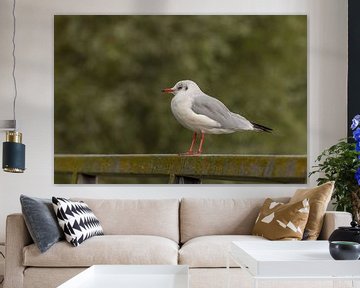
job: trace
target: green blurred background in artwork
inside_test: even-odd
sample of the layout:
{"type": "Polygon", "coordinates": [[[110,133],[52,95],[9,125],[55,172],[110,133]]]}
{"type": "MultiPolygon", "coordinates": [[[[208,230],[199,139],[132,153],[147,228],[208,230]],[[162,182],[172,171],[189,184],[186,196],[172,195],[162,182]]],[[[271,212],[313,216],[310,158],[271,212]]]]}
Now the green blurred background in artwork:
{"type": "Polygon", "coordinates": [[[207,135],[203,153],[296,155],[307,154],[307,16],[55,16],[55,154],[136,154],[140,153],[163,154],[186,152],[191,141],[192,132],[182,127],[174,118],[170,109],[171,95],[161,93],[162,88],[171,87],[179,80],[190,79],[196,82],[204,92],[219,99],[232,110],[257,123],[273,128],[273,134],[247,132],[224,135],[207,135]]]}

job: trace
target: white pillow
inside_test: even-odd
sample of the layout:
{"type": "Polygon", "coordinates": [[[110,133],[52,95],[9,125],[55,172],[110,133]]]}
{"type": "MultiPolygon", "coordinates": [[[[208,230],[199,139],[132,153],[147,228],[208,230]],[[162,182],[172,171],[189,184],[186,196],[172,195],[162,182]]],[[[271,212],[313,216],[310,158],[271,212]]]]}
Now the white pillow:
{"type": "Polygon", "coordinates": [[[90,208],[83,201],[77,202],[73,201],[63,198],[56,197],[52,197],[52,201],[54,209],[58,222],[60,226],[64,232],[66,240],[70,243],[75,246],[79,246],[83,242],[88,239],[94,236],[100,235],[104,235],[103,230],[98,219],[96,217],[90,208]]]}

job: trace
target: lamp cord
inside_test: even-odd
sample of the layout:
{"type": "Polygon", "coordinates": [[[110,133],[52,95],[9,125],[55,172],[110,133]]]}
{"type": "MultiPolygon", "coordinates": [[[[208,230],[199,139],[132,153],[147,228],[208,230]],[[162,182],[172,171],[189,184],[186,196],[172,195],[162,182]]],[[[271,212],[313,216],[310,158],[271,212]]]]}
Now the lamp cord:
{"type": "Polygon", "coordinates": [[[15,12],[16,4],[16,0],[13,0],[13,7],[12,11],[13,21],[13,33],[12,37],[13,51],[12,49],[13,63],[12,75],[14,86],[14,93],[15,91],[13,102],[13,118],[15,122],[15,131],[16,129],[16,109],[17,89],[17,85],[15,73],[16,67],[16,59],[15,52],[16,46],[15,42],[16,28],[16,17],[15,12]]]}

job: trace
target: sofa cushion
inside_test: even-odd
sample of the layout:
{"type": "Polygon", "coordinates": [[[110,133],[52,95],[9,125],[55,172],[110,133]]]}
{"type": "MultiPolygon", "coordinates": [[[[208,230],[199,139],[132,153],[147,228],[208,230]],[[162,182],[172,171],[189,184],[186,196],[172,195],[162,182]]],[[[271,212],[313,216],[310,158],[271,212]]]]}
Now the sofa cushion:
{"type": "Polygon", "coordinates": [[[86,241],[81,245],[75,248],[72,245],[65,241],[58,242],[49,250],[41,254],[37,247],[33,244],[24,247],[23,254],[23,261],[25,266],[48,267],[86,267],[97,264],[141,264],[145,265],[152,264],[167,264],[176,265],[178,258],[178,244],[167,238],[156,236],[128,235],[105,235],[103,236],[96,236],[86,241]]]}
{"type": "MultiPolygon", "coordinates": [[[[181,200],[180,213],[180,220],[181,242],[184,243],[189,240],[196,237],[208,235],[250,235],[262,203],[263,205],[264,198],[254,199],[204,199],[186,198],[181,200]]],[[[287,202],[289,198],[282,198],[276,200],[287,202]]]]}
{"type": "Polygon", "coordinates": [[[53,206],[60,226],[63,230],[65,235],[65,239],[74,246],[78,246],[88,239],[95,236],[103,235],[103,230],[98,219],[96,217],[92,211],[87,205],[86,203],[79,201],[71,201],[67,199],[58,197],[52,197],[53,206]]]}
{"type": "MultiPolygon", "coordinates": [[[[222,267],[226,267],[227,263],[227,258],[230,247],[232,241],[269,241],[264,238],[259,236],[245,235],[216,235],[212,236],[203,236],[192,239],[185,243],[179,251],[179,264],[186,265],[198,268],[213,267],[217,268],[222,267]]],[[[231,260],[229,265],[232,267],[240,267],[235,262],[231,260]]]]}
{"type": "Polygon", "coordinates": [[[41,252],[45,252],[53,245],[57,242],[64,238],[64,234],[58,223],[53,207],[51,199],[43,199],[21,195],[20,200],[23,216],[27,227],[30,234],[34,242],[38,247],[41,252]]]}
{"type": "Polygon", "coordinates": [[[304,240],[316,240],[320,233],[323,225],[323,221],[326,210],[329,203],[330,202],[334,187],[334,181],[330,181],[323,184],[319,186],[312,188],[302,189],[298,189],[290,200],[290,203],[293,203],[304,200],[305,198],[309,199],[310,207],[309,217],[305,229],[307,236],[304,240]]]}
{"type": "Polygon", "coordinates": [[[53,288],[58,287],[66,281],[87,269],[87,267],[82,267],[74,268],[73,267],[67,268],[60,268],[56,267],[48,268],[40,267],[42,268],[34,267],[30,267],[24,270],[24,280],[22,288],[53,288]]]}
{"type": "Polygon", "coordinates": [[[260,211],[252,232],[253,235],[262,236],[270,240],[301,240],[303,236],[305,227],[309,216],[309,203],[308,198],[295,203],[289,203],[285,204],[268,198],[265,201],[263,206],[260,211]]]}
{"type": "Polygon", "coordinates": [[[179,241],[179,199],[142,199],[138,200],[110,199],[92,199],[74,198],[74,200],[81,200],[85,202],[93,212],[99,220],[102,226],[105,235],[150,235],[166,237],[177,242],[179,241]]]}

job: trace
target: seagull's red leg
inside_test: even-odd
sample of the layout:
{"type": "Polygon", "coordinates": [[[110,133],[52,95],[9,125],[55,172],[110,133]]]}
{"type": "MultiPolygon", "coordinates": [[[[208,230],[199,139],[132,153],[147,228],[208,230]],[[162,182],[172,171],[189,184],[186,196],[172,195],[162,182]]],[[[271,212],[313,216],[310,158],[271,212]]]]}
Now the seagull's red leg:
{"type": "Polygon", "coordinates": [[[191,145],[188,152],[189,154],[193,154],[193,150],[196,140],[197,134],[198,133],[194,132],[192,140],[191,145]]]}
{"type": "Polygon", "coordinates": [[[198,152],[196,153],[201,154],[202,154],[202,148],[204,141],[205,135],[206,134],[202,132],[201,135],[201,140],[199,146],[198,152]]]}
{"type": "Polygon", "coordinates": [[[183,155],[192,155],[194,154],[193,149],[196,142],[197,134],[198,133],[194,132],[192,140],[191,145],[188,151],[184,153],[181,154],[183,155]]]}

